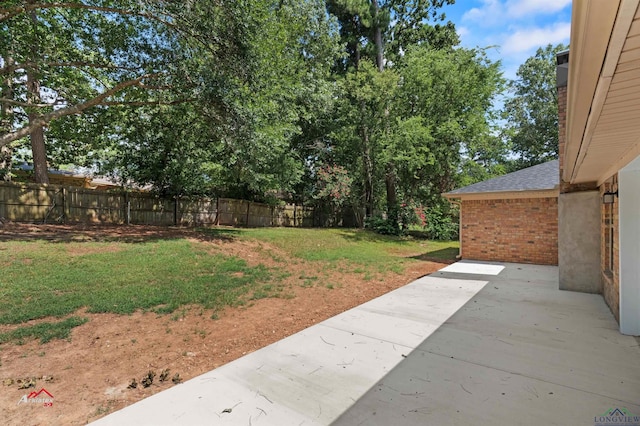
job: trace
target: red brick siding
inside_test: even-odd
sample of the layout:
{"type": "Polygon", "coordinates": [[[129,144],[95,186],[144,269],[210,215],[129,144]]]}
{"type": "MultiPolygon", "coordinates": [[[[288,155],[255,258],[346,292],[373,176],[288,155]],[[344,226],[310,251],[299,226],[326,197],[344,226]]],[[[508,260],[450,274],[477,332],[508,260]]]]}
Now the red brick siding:
{"type": "Polygon", "coordinates": [[[461,252],[464,259],[555,265],[558,265],[558,207],[557,198],[533,198],[531,199],[470,200],[462,200],[461,228],[462,226],[461,252]]]}
{"type": "Polygon", "coordinates": [[[597,186],[595,182],[591,182],[576,184],[572,184],[565,182],[562,178],[564,167],[564,159],[566,139],[566,123],[567,101],[567,86],[557,88],[558,116],[558,146],[559,162],[560,184],[560,193],[567,193],[592,190],[596,190],[597,186]]]}
{"type": "Polygon", "coordinates": [[[566,115],[567,93],[567,86],[562,87],[558,87],[557,91],[558,111],[558,130],[559,128],[558,140],[559,146],[558,145],[559,160],[560,180],[562,183],[562,173],[564,169],[564,156],[566,136],[566,115]]]}
{"type": "MultiPolygon", "coordinates": [[[[601,261],[601,265],[603,285],[603,296],[607,304],[610,308],[617,321],[619,322],[619,221],[618,198],[614,196],[614,203],[610,205],[601,204],[601,250],[602,256],[601,261]],[[610,229],[613,229],[613,259],[611,259],[610,229]]],[[[615,192],[617,189],[617,174],[600,186],[600,192],[601,196],[606,192],[615,192]]]]}

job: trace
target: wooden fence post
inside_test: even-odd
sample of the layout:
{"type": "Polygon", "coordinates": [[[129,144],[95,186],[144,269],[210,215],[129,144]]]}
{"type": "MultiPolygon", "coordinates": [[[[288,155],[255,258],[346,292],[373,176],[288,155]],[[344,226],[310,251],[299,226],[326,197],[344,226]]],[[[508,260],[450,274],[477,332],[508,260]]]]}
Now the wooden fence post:
{"type": "Polygon", "coordinates": [[[63,218],[63,222],[65,223],[70,220],[70,198],[68,193],[68,189],[64,186],[62,189],[62,198],[63,218]]]}
{"type": "Polygon", "coordinates": [[[249,227],[249,223],[250,213],[251,202],[249,201],[247,201],[247,206],[246,221],[245,226],[249,227]]]}
{"type": "Polygon", "coordinates": [[[218,197],[216,197],[216,214],[215,218],[214,225],[217,226],[219,225],[220,213],[220,198],[218,197]]]}
{"type": "Polygon", "coordinates": [[[128,191],[125,191],[124,195],[125,199],[124,208],[125,206],[125,221],[127,225],[130,225],[131,219],[131,208],[130,195],[128,191]]]}
{"type": "Polygon", "coordinates": [[[173,220],[174,226],[177,226],[178,222],[178,198],[177,194],[174,198],[174,205],[173,220]]]}

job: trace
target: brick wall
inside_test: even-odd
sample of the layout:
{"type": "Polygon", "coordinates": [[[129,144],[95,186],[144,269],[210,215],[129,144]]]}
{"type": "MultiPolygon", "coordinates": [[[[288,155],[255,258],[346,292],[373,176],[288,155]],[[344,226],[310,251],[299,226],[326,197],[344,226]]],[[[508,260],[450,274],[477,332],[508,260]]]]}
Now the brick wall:
{"type": "MultiPolygon", "coordinates": [[[[607,304],[610,308],[617,321],[619,322],[619,219],[618,198],[614,197],[614,204],[602,204],[601,209],[601,264],[603,288],[603,296],[607,304]]],[[[605,192],[615,192],[617,189],[617,174],[600,186],[600,193],[601,197],[605,192]]]]}
{"type": "Polygon", "coordinates": [[[558,207],[557,198],[530,198],[524,199],[477,200],[463,200],[461,217],[462,235],[462,258],[466,259],[554,265],[558,265],[558,207]]]}
{"type": "Polygon", "coordinates": [[[567,86],[557,88],[558,116],[558,130],[559,128],[558,141],[559,145],[558,147],[559,159],[560,181],[562,187],[562,172],[564,169],[564,156],[566,137],[566,115],[567,93],[567,86]]]}
{"type": "Polygon", "coordinates": [[[563,180],[564,162],[564,158],[566,146],[566,127],[567,105],[567,96],[568,98],[567,84],[557,87],[558,122],[558,146],[560,183],[559,187],[560,193],[565,193],[582,191],[595,190],[597,189],[595,182],[591,183],[571,184],[563,180]]]}
{"type": "Polygon", "coordinates": [[[562,175],[564,168],[564,158],[566,138],[566,117],[567,95],[567,86],[557,87],[558,117],[558,127],[559,131],[558,138],[558,143],[560,182],[560,193],[566,193],[583,191],[596,190],[597,188],[596,183],[592,182],[576,184],[570,184],[562,179],[562,175]]]}

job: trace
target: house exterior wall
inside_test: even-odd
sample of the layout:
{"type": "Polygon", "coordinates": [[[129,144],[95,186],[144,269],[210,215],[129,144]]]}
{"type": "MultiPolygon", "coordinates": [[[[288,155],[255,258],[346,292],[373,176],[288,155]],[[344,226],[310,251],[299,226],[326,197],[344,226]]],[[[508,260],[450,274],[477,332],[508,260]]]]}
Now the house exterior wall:
{"type": "Polygon", "coordinates": [[[560,183],[560,193],[566,193],[583,191],[596,190],[597,188],[595,183],[591,183],[571,184],[563,180],[564,163],[564,159],[566,140],[567,88],[566,85],[557,88],[558,116],[558,127],[559,131],[558,138],[558,144],[560,183]]]}
{"type": "MultiPolygon", "coordinates": [[[[602,292],[602,280],[600,272],[601,252],[601,209],[598,188],[596,183],[572,184],[563,180],[563,172],[565,168],[567,97],[567,78],[558,80],[557,90],[558,100],[558,117],[559,131],[558,138],[560,186],[558,217],[559,230],[558,243],[559,288],[565,290],[596,293],[602,292]]],[[[558,77],[560,74],[560,62],[565,63],[570,59],[559,57],[558,77]]]]}
{"type": "Polygon", "coordinates": [[[566,190],[568,185],[563,181],[562,176],[564,168],[564,159],[566,140],[566,123],[567,91],[567,86],[565,85],[557,88],[558,116],[558,127],[559,131],[558,138],[559,169],[560,177],[560,191],[566,190]]]}
{"type": "Polygon", "coordinates": [[[465,259],[553,265],[558,265],[558,207],[557,198],[523,198],[520,199],[463,200],[461,214],[461,256],[465,259]]]}
{"type": "MultiPolygon", "coordinates": [[[[614,197],[614,204],[601,204],[601,268],[603,296],[607,304],[610,308],[616,319],[619,323],[619,279],[620,266],[619,257],[619,208],[618,197],[614,197]]],[[[605,192],[616,192],[618,184],[618,178],[617,174],[601,185],[599,189],[601,199],[605,192]]]]}
{"type": "Polygon", "coordinates": [[[579,191],[559,194],[558,203],[558,223],[559,229],[558,238],[559,289],[564,290],[592,293],[602,293],[602,285],[600,265],[601,259],[601,200],[599,191],[579,191]]]}
{"type": "Polygon", "coordinates": [[[619,193],[618,201],[619,229],[618,237],[619,243],[619,320],[621,333],[640,337],[640,261],[640,215],[640,191],[640,154],[636,158],[617,172],[618,180],[617,189],[619,193]]]}

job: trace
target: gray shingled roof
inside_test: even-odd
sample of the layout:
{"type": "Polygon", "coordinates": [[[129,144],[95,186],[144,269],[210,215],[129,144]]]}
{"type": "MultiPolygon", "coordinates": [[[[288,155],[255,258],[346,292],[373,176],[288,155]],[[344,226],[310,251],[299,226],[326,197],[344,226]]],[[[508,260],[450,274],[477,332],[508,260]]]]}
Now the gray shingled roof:
{"type": "Polygon", "coordinates": [[[559,185],[559,160],[553,160],[548,162],[527,168],[495,178],[460,188],[444,194],[446,196],[451,196],[468,194],[504,192],[525,191],[552,190],[559,185]]]}

